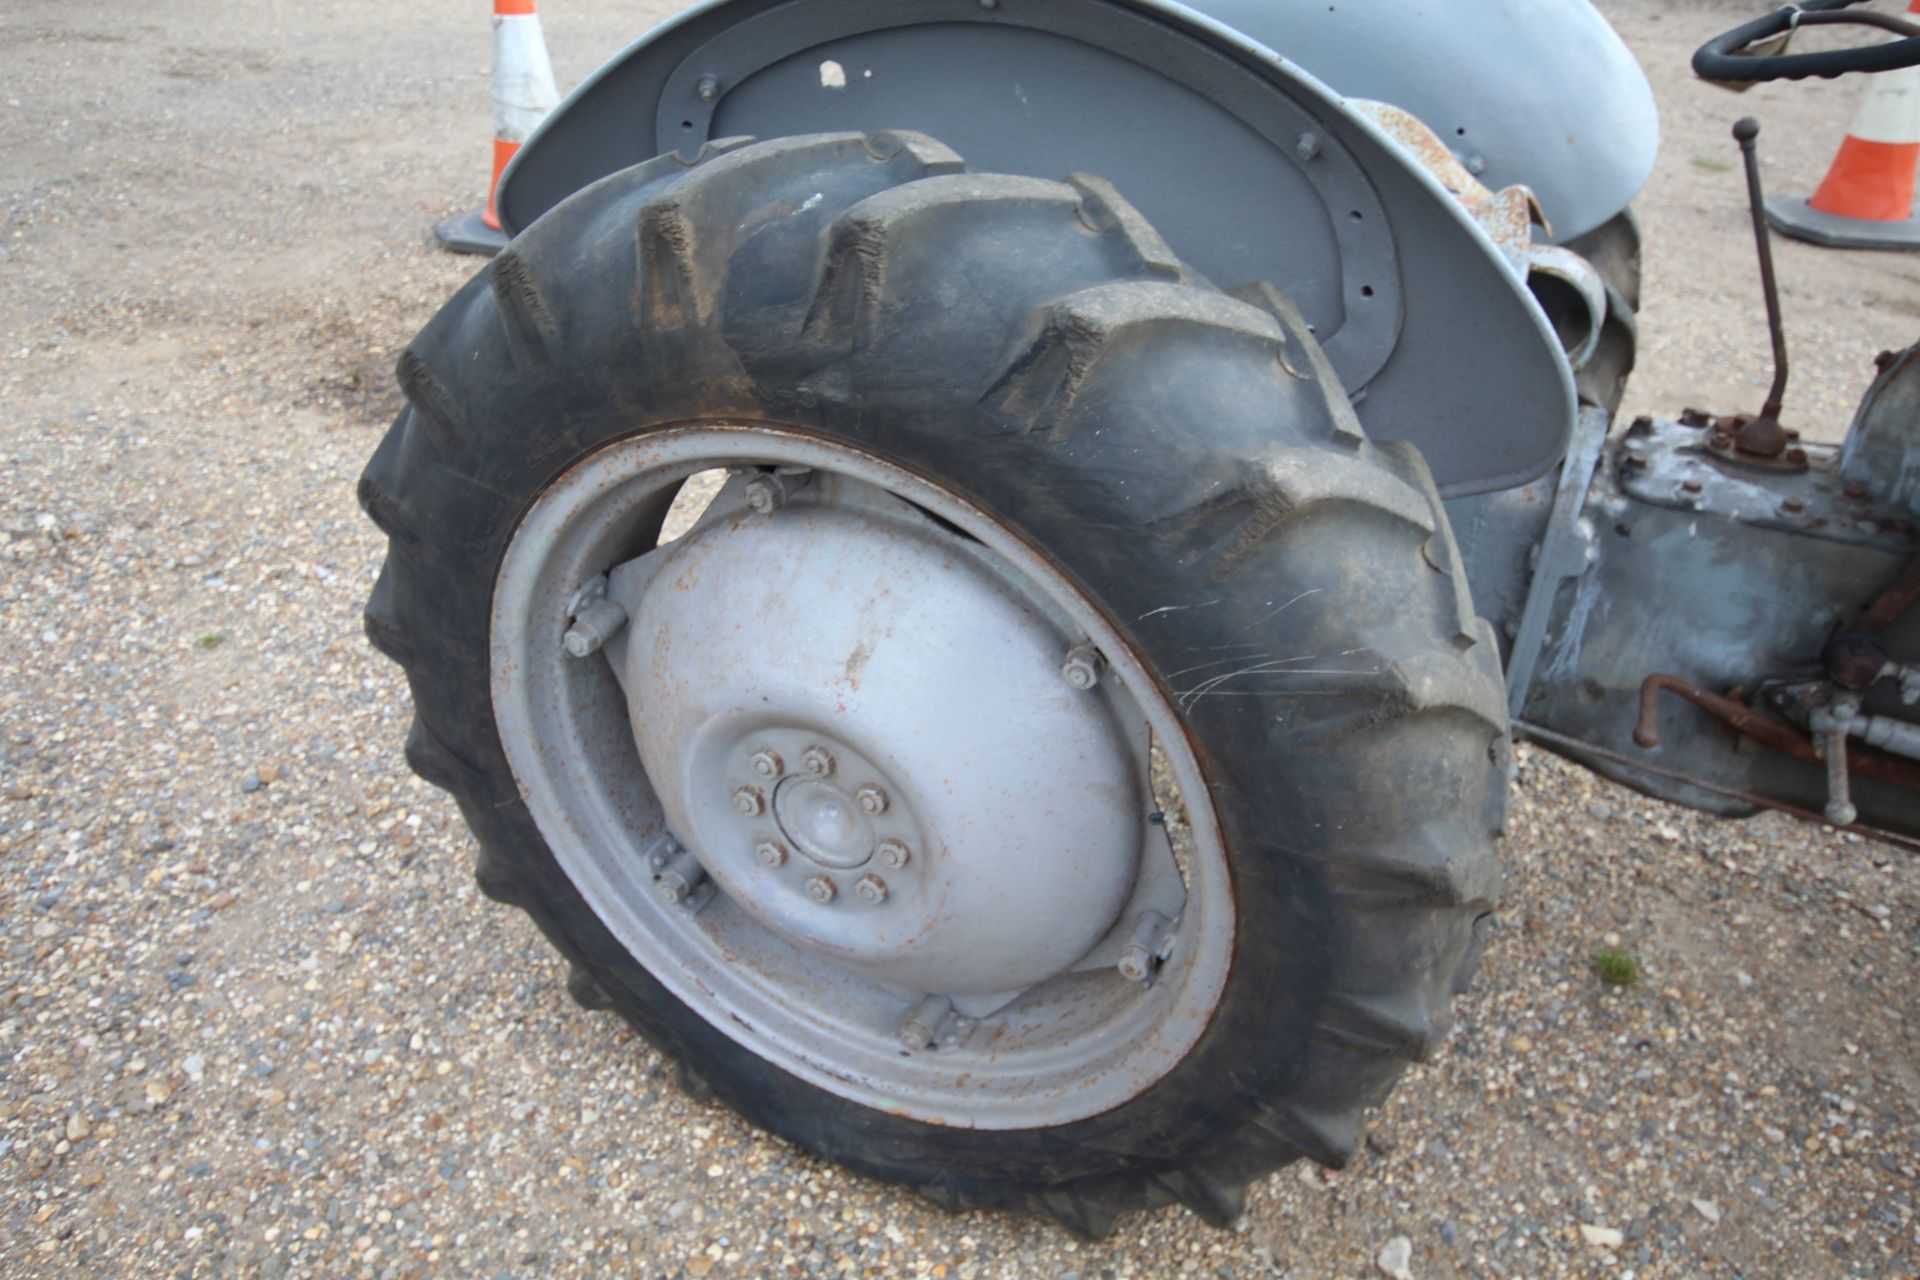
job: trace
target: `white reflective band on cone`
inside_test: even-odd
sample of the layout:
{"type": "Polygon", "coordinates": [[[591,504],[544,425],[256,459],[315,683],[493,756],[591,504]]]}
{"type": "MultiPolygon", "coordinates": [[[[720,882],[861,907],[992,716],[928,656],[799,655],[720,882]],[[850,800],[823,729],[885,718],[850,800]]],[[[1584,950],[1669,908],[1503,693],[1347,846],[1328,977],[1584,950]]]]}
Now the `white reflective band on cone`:
{"type": "Polygon", "coordinates": [[[1873,74],[1869,79],[1867,91],[1848,131],[1849,135],[1863,141],[1896,144],[1920,143],[1920,66],[1873,74]]]}
{"type": "Polygon", "coordinates": [[[522,15],[497,15],[493,18],[495,55],[492,91],[495,138],[501,142],[522,143],[560,102],[538,15],[522,15]]]}

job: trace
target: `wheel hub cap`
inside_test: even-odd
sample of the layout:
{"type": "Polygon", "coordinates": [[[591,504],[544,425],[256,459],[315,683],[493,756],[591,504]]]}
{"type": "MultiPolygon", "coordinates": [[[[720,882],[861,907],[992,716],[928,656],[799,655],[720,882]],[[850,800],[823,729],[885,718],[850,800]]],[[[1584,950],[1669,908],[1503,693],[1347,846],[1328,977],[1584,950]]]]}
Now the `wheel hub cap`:
{"type": "Polygon", "coordinates": [[[613,576],[632,616],[624,682],[638,751],[673,827],[728,895],[776,932],[851,971],[897,987],[956,995],[1010,994],[1065,970],[1113,926],[1136,875],[1142,805],[1130,752],[1102,703],[1060,676],[1069,641],[1037,607],[905,504],[848,502],[824,476],[809,497],[772,515],[716,518],[613,576]]]}

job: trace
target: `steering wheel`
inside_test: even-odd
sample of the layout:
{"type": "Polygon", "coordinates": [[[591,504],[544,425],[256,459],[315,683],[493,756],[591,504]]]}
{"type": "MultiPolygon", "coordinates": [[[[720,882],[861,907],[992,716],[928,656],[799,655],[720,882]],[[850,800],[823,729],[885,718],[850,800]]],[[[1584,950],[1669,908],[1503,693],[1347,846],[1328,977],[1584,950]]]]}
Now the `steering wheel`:
{"type": "Polygon", "coordinates": [[[1920,23],[1872,11],[1841,12],[1861,0],[1801,0],[1712,39],[1695,53],[1692,66],[1699,77],[1715,82],[1754,82],[1811,77],[1833,78],[1850,72],[1880,72],[1920,65],[1920,23]],[[1904,37],[1884,44],[1813,53],[1744,55],[1738,52],[1758,42],[1785,35],[1802,26],[1845,24],[1872,26],[1904,37]]]}

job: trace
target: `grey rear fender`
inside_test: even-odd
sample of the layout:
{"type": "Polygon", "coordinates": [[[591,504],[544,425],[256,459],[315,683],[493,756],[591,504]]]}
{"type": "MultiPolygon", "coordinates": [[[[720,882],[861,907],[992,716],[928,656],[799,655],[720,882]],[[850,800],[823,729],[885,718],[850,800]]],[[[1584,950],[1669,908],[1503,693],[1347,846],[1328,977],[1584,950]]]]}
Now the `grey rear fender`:
{"type": "Polygon", "coordinates": [[[1371,435],[1418,445],[1447,497],[1513,487],[1547,471],[1563,454],[1575,415],[1572,375],[1554,332],[1498,249],[1425,167],[1298,65],[1196,10],[1145,0],[721,0],[686,13],[630,47],[577,89],[522,150],[502,181],[498,205],[510,235],[599,177],[672,150],[691,157],[711,138],[918,129],[956,148],[975,170],[1055,177],[1086,171],[1108,179],[1155,224],[1181,258],[1224,288],[1269,281],[1292,298],[1326,348],[1371,435]]]}
{"type": "Polygon", "coordinates": [[[1558,243],[1580,237],[1622,212],[1652,173],[1658,147],[1658,114],[1652,90],[1637,60],[1603,16],[1586,0],[1362,0],[1358,3],[1276,3],[1272,0],[1191,0],[1189,7],[1291,60],[1343,95],[1389,102],[1426,122],[1489,188],[1525,184],[1541,202],[1558,243]]]}

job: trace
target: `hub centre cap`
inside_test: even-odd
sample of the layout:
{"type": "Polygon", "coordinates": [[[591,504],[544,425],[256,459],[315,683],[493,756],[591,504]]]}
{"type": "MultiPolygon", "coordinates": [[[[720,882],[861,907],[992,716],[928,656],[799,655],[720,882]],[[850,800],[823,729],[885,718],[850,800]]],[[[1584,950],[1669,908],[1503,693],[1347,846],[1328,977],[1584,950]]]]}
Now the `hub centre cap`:
{"type": "Polygon", "coordinates": [[[782,781],[775,794],[774,813],[781,832],[802,853],[817,864],[833,869],[848,869],[865,865],[873,856],[875,840],[871,821],[861,812],[856,799],[830,783],[810,778],[789,778],[782,781]]]}

